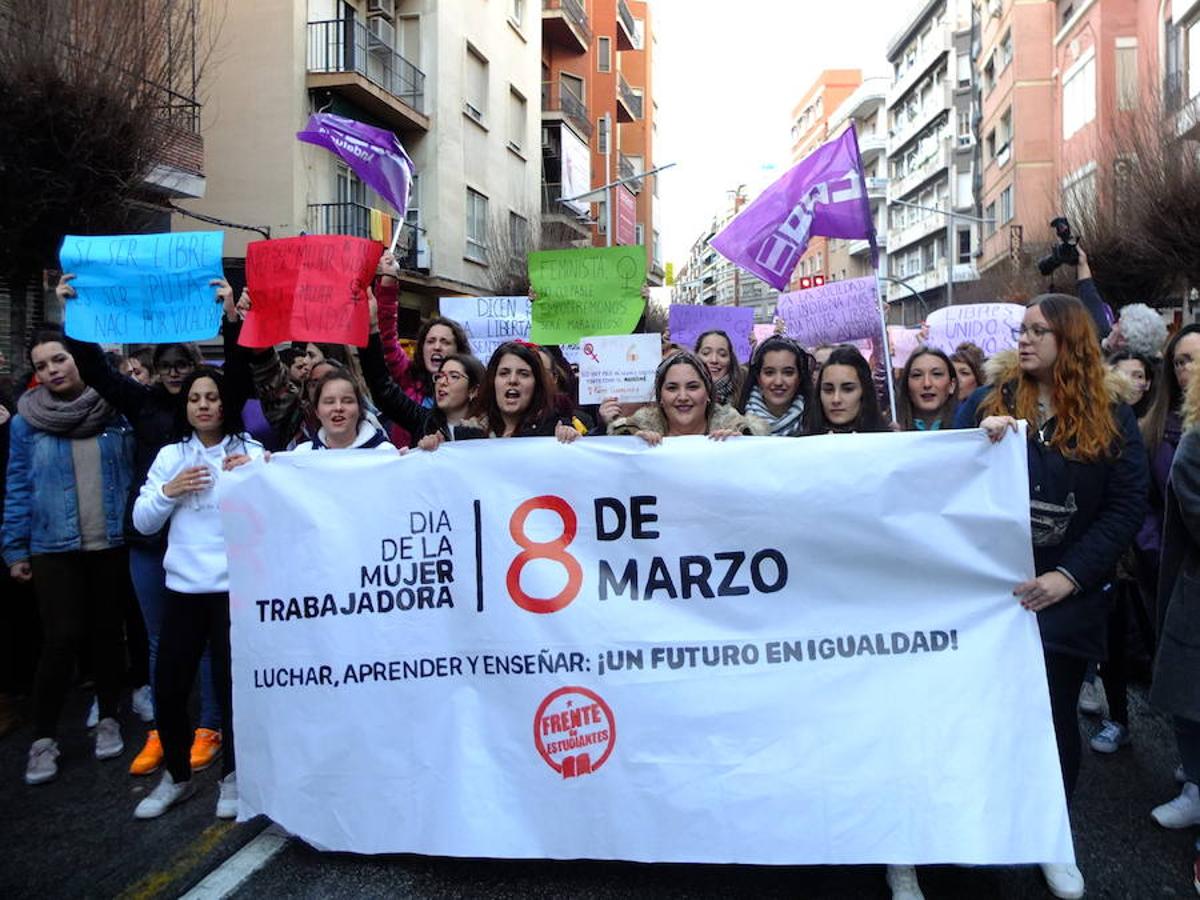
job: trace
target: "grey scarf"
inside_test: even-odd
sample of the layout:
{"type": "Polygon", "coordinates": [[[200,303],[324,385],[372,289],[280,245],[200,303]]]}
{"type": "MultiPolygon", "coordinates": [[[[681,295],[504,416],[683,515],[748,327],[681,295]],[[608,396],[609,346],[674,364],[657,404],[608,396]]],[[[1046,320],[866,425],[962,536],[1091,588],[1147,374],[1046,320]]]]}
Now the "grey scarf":
{"type": "Polygon", "coordinates": [[[18,413],[35,428],[54,435],[70,439],[90,438],[102,432],[106,426],[116,415],[115,409],[97,393],[94,388],[88,387],[77,397],[71,400],[61,399],[43,385],[38,385],[25,393],[18,399],[18,413]]]}

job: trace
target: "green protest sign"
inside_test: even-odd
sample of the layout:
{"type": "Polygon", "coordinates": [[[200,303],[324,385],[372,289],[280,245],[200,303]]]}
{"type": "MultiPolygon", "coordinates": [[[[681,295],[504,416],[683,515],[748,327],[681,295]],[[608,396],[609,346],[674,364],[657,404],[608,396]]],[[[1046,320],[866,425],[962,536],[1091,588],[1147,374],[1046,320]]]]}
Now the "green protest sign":
{"type": "Polygon", "coordinates": [[[628,334],[633,332],[644,309],[645,302],[641,294],[645,276],[646,250],[641,246],[619,246],[608,248],[588,248],[535,252],[528,255],[531,286],[538,296],[532,310],[531,341],[543,344],[576,344],[583,336],[628,334]]]}

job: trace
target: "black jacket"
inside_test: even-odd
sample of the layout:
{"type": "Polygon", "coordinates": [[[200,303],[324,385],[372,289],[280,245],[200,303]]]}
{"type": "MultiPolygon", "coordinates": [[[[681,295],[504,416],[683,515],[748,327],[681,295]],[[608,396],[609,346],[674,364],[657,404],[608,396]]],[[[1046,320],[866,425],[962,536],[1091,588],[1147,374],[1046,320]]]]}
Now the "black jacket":
{"type": "MultiPolygon", "coordinates": [[[[1137,533],[1147,509],[1148,468],[1142,439],[1132,409],[1121,402],[1111,407],[1121,435],[1109,459],[1089,463],[1071,459],[1045,442],[1053,436],[1054,419],[1047,423],[1041,438],[1031,425],[1028,443],[1029,486],[1035,569],[1038,576],[1061,568],[1079,585],[1079,591],[1037,614],[1045,649],[1098,661],[1107,656],[1106,624],[1108,609],[1108,585],[1119,559],[1137,533]]],[[[979,404],[995,387],[975,392],[957,413],[955,426],[972,427],[980,422],[979,404]]]]}

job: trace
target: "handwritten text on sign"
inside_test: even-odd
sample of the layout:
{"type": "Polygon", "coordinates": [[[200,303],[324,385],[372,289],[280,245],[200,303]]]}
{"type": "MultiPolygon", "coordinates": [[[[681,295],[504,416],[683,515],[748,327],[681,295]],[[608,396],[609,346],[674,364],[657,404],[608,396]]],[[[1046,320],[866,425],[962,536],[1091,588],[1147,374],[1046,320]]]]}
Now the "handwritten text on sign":
{"type": "Polygon", "coordinates": [[[439,310],[441,315],[462,325],[468,336],[473,353],[486,365],[497,347],[506,342],[518,340],[528,341],[531,327],[531,300],[524,296],[505,296],[501,297],[444,297],[439,299],[439,310]]]}
{"type": "Polygon", "coordinates": [[[783,294],[779,297],[777,314],[785,320],[788,336],[807,347],[812,347],[822,343],[837,343],[851,341],[879,334],[881,330],[875,278],[863,278],[832,282],[820,287],[797,292],[783,294]]]}
{"type": "Polygon", "coordinates": [[[529,274],[532,288],[538,295],[532,313],[532,340],[538,343],[553,344],[577,343],[585,335],[632,334],[645,305],[641,292],[645,277],[646,256],[644,246],[620,246],[608,248],[584,248],[530,253],[529,274]]]}
{"type": "Polygon", "coordinates": [[[581,405],[597,404],[613,396],[622,402],[648,402],[654,399],[654,383],[656,370],[661,360],[661,337],[657,334],[585,337],[582,341],[579,368],[579,401],[581,405]]]}
{"type": "Polygon", "coordinates": [[[217,335],[222,311],[210,282],[223,276],[221,263],[224,231],[97,236],[66,236],[59,254],[62,270],[76,274],[73,284],[78,296],[67,304],[65,327],[68,334],[77,340],[110,343],[160,343],[203,340],[217,335]]]}
{"type": "Polygon", "coordinates": [[[1021,324],[1025,310],[1022,305],[1011,303],[984,303],[948,306],[934,311],[928,315],[929,335],[926,343],[951,354],[960,343],[971,342],[980,347],[987,356],[1017,346],[1011,330],[1021,324]]]}
{"type": "Polygon", "coordinates": [[[749,336],[753,327],[754,311],[748,307],[731,307],[683,304],[671,304],[669,311],[668,325],[672,342],[692,350],[699,336],[707,331],[718,330],[725,332],[732,343],[735,354],[740,363],[748,361],[751,352],[749,336]]]}
{"type": "Polygon", "coordinates": [[[229,561],[240,818],[263,813],[316,847],[364,853],[775,864],[1070,862],[1072,850],[1036,618],[1012,601],[1012,587],[1034,571],[1027,500],[1006,487],[1027,478],[1024,435],[993,444],[975,431],[819,436],[802,440],[669,438],[654,448],[635,438],[453,442],[423,454],[287,454],[237,470],[219,486],[229,561]],[[329,734],[358,749],[353,765],[332,765],[329,734]],[[921,576],[910,576],[914,533],[923,534],[921,576]],[[846,552],[867,529],[874,535],[870,554],[846,552]]]}
{"type": "Polygon", "coordinates": [[[369,327],[369,313],[366,290],[372,279],[383,249],[379,242],[339,235],[307,235],[298,237],[252,242],[247,247],[246,276],[253,307],[244,325],[238,342],[247,347],[265,347],[291,340],[339,343],[366,346],[369,327]]]}

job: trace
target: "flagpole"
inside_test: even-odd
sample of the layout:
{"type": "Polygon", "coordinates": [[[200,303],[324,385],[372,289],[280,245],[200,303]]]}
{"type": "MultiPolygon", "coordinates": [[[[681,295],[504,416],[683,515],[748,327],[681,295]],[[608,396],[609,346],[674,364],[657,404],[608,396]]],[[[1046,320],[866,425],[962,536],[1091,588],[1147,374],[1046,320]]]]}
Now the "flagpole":
{"type": "Polygon", "coordinates": [[[402,227],[404,224],[403,218],[398,218],[396,226],[389,249],[389,251],[394,257],[402,227]]]}
{"type": "Polygon", "coordinates": [[[892,422],[896,423],[898,419],[894,379],[892,369],[892,354],[887,331],[886,316],[886,302],[884,298],[882,282],[880,276],[878,266],[874,269],[877,299],[877,307],[879,312],[883,352],[884,356],[883,361],[892,422]]]}

